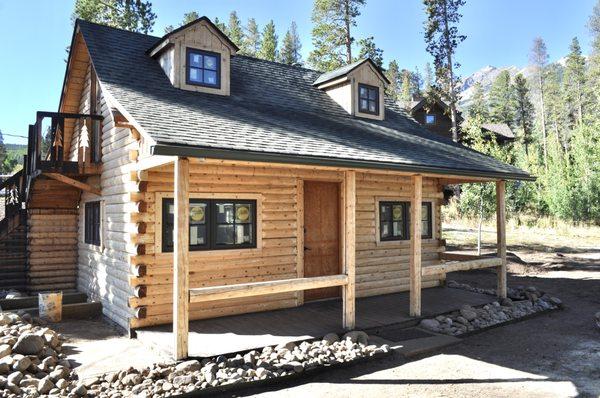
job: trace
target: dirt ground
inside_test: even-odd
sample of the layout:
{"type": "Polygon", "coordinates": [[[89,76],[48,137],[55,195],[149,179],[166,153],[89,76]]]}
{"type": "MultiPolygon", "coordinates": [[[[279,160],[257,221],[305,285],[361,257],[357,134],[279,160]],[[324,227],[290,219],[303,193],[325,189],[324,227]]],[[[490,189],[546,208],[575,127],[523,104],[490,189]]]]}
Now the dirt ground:
{"type": "MultiPolygon", "coordinates": [[[[246,391],[241,396],[282,397],[306,397],[310,396],[345,397],[368,397],[391,396],[430,397],[600,397],[600,331],[594,324],[594,314],[600,310],[600,238],[596,248],[589,247],[587,240],[583,246],[575,240],[566,242],[558,239],[559,246],[543,244],[543,237],[537,237],[538,243],[509,246],[509,285],[533,285],[561,298],[566,309],[494,329],[467,338],[461,343],[425,357],[408,362],[398,357],[326,373],[293,385],[279,386],[269,391],[246,391]]],[[[494,272],[484,270],[451,274],[448,278],[486,288],[495,287],[496,279],[494,272]]],[[[468,247],[454,247],[462,250],[468,247]]]]}

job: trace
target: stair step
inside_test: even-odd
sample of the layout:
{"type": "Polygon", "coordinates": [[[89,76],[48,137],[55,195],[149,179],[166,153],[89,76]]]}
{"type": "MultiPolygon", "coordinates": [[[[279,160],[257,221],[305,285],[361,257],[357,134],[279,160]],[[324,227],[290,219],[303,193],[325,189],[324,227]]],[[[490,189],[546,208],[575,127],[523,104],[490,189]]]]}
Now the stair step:
{"type": "MultiPolygon", "coordinates": [[[[36,294],[35,296],[31,296],[15,299],[6,299],[0,300],[0,308],[8,310],[34,308],[38,306],[38,295],[36,294]]],[[[63,305],[72,304],[79,304],[87,302],[87,295],[84,293],[75,292],[73,293],[63,293],[63,305]]]]}

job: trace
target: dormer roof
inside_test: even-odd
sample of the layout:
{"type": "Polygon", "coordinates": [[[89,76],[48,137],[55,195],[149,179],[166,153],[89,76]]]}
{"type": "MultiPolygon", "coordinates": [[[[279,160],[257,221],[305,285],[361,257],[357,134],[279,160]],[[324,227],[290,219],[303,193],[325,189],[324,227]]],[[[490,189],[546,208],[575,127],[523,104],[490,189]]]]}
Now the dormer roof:
{"type": "Polygon", "coordinates": [[[372,67],[381,80],[387,84],[391,83],[385,76],[383,72],[379,66],[373,62],[370,58],[366,58],[341,67],[332,71],[321,74],[313,83],[313,86],[320,86],[337,79],[346,76],[364,64],[369,63],[372,67]]]}
{"type": "Polygon", "coordinates": [[[207,17],[203,16],[180,27],[168,33],[163,36],[152,45],[146,52],[148,55],[153,56],[160,52],[165,45],[168,44],[168,39],[173,36],[180,32],[185,30],[199,23],[203,22],[207,23],[210,27],[216,31],[219,36],[223,39],[228,46],[229,46],[233,53],[239,51],[239,47],[226,35],[207,17]]]}

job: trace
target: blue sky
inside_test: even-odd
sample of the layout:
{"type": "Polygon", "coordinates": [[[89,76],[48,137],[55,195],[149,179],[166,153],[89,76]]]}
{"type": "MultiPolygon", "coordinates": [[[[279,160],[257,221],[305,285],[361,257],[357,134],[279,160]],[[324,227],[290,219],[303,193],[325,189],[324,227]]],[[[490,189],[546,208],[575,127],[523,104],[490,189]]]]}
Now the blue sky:
{"type": "MultiPolygon", "coordinates": [[[[66,52],[72,33],[71,15],[73,0],[0,0],[0,38],[4,54],[0,68],[0,127],[7,143],[25,143],[27,139],[11,137],[7,134],[26,135],[27,125],[32,122],[37,110],[56,111],[64,75],[66,52]]],[[[462,65],[459,73],[464,77],[486,65],[503,66],[508,65],[525,66],[528,61],[528,53],[534,36],[542,36],[546,42],[552,61],[566,55],[571,38],[578,35],[585,53],[589,50],[590,37],[586,25],[596,0],[467,0],[460,28],[468,37],[458,50],[457,58],[462,65]]],[[[354,35],[358,38],[373,35],[378,46],[384,50],[385,65],[392,59],[397,59],[401,67],[423,69],[423,65],[430,60],[423,41],[423,22],[425,17],[421,0],[367,0],[354,35]]],[[[236,10],[244,23],[250,17],[254,17],[262,28],[270,19],[274,19],[280,39],[293,19],[297,22],[303,45],[304,59],[311,49],[310,41],[312,0],[153,0],[153,6],[158,18],[154,28],[154,35],[162,35],[165,25],[178,23],[185,12],[194,10],[211,18],[217,17],[226,21],[230,11],[236,10]]]]}

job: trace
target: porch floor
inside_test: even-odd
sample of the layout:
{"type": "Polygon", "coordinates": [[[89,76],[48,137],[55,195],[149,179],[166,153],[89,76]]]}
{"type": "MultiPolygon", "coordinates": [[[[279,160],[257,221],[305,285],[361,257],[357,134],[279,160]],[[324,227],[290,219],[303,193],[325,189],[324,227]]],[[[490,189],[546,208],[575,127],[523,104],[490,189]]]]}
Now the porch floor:
{"type": "MultiPolygon", "coordinates": [[[[342,301],[339,299],[306,303],[300,307],[194,321],[190,321],[189,346],[189,357],[204,357],[230,353],[258,348],[265,346],[320,337],[331,332],[343,333],[342,322],[342,301]]],[[[388,325],[405,323],[408,327],[418,319],[408,316],[409,302],[409,292],[392,294],[356,299],[356,329],[364,330],[388,325]]],[[[422,317],[429,317],[459,309],[464,304],[476,306],[495,301],[494,297],[453,288],[437,287],[422,290],[422,317]]],[[[137,330],[137,338],[143,343],[171,353],[173,344],[172,325],[161,325],[137,330]]]]}

